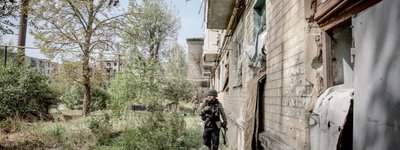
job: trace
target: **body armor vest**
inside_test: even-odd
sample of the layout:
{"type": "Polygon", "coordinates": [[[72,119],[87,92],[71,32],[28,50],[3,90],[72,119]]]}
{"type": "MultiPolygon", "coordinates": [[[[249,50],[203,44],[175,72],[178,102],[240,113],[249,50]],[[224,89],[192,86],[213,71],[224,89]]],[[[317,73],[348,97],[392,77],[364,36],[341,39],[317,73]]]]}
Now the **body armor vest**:
{"type": "Polygon", "coordinates": [[[213,101],[215,102],[210,102],[206,101],[205,104],[205,106],[207,106],[211,107],[211,121],[213,122],[220,121],[220,113],[219,104],[218,100],[213,101]]]}

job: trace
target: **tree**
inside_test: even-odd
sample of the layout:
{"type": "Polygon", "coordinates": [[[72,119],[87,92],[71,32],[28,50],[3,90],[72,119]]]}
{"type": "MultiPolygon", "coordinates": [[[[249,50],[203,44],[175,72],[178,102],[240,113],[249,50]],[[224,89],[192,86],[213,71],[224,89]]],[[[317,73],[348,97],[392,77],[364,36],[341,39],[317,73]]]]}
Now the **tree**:
{"type": "Polygon", "coordinates": [[[14,28],[18,26],[12,21],[9,20],[13,18],[16,19],[18,15],[20,16],[19,29],[18,46],[20,46],[17,53],[18,57],[18,64],[20,65],[24,63],[25,49],[26,34],[27,28],[27,22],[29,11],[29,0],[21,0],[18,6],[14,0],[1,0],[2,6],[0,12],[0,31],[1,31],[6,34],[13,34],[14,32],[12,28],[14,28]],[[20,12],[15,10],[20,9],[20,12]]]}
{"type": "Polygon", "coordinates": [[[125,40],[129,47],[139,50],[142,53],[143,59],[151,59],[157,63],[161,61],[163,55],[166,50],[170,49],[172,43],[176,41],[177,33],[180,27],[179,18],[175,17],[175,15],[170,8],[166,5],[164,0],[143,0],[141,4],[138,4],[133,2],[130,4],[129,11],[131,13],[137,14],[138,15],[128,16],[126,27],[125,29],[132,34],[125,37],[125,40]]]}
{"type": "Polygon", "coordinates": [[[165,79],[165,85],[162,91],[165,98],[171,100],[175,102],[177,102],[189,99],[192,88],[191,84],[186,79],[187,66],[186,55],[184,50],[179,44],[175,43],[172,48],[168,51],[167,60],[164,67],[164,74],[163,72],[165,79]]]}
{"type": "Polygon", "coordinates": [[[32,5],[32,25],[34,29],[32,33],[37,41],[36,44],[40,47],[42,51],[53,57],[61,53],[69,53],[69,55],[73,55],[80,60],[82,68],[81,78],[75,81],[84,86],[84,101],[83,116],[88,114],[91,101],[91,74],[90,59],[93,53],[105,47],[112,49],[115,49],[115,37],[116,33],[111,31],[118,26],[118,21],[120,21],[124,14],[113,13],[116,9],[115,7],[111,7],[110,4],[119,2],[116,0],[111,1],[105,0],[89,0],[85,1],[67,0],[58,1],[50,0],[36,0],[32,5]],[[75,53],[70,53],[72,49],[75,53]]]}
{"type": "Polygon", "coordinates": [[[180,26],[179,20],[175,16],[173,12],[167,6],[163,0],[143,0],[140,4],[132,2],[129,7],[128,13],[137,15],[127,17],[127,21],[124,27],[125,33],[131,33],[129,34],[124,34],[124,45],[128,50],[127,57],[128,57],[124,63],[124,71],[118,74],[115,80],[111,82],[110,88],[111,94],[111,106],[116,113],[120,115],[127,102],[142,103],[150,103],[157,104],[162,98],[163,75],[160,74],[164,69],[162,65],[168,58],[166,54],[171,48],[176,40],[177,32],[180,26]]]}
{"type": "Polygon", "coordinates": [[[16,19],[18,15],[18,13],[17,9],[19,8],[17,4],[14,0],[0,0],[0,33],[1,33],[0,35],[5,34],[12,34],[14,33],[13,28],[17,27],[17,26],[13,21],[9,21],[12,19],[16,19]]]}
{"type": "Polygon", "coordinates": [[[166,74],[170,77],[179,77],[186,78],[187,68],[186,54],[184,48],[183,50],[182,46],[177,43],[174,43],[172,48],[171,49],[167,51],[167,60],[165,64],[165,74],[166,74]]]}

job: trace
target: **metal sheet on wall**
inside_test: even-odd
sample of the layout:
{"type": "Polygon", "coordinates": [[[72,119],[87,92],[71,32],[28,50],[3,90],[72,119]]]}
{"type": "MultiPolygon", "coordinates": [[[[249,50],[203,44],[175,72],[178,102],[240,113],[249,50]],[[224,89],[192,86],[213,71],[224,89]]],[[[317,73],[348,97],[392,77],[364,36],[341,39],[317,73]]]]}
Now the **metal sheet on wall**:
{"type": "Polygon", "coordinates": [[[353,35],[355,42],[355,92],[354,115],[354,150],[385,149],[400,149],[400,66],[400,52],[399,48],[400,40],[400,32],[399,28],[400,20],[400,0],[384,0],[353,17],[353,35]]]}

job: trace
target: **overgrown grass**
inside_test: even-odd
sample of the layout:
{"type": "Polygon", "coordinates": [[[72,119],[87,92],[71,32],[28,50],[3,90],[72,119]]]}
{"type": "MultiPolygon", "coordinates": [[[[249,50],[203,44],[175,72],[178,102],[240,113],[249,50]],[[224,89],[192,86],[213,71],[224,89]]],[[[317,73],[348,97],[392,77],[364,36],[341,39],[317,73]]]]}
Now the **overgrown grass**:
{"type": "Polygon", "coordinates": [[[0,150],[4,145],[6,149],[90,149],[99,150],[152,149],[180,150],[194,149],[198,149],[202,147],[202,129],[197,116],[185,115],[186,108],[180,111],[158,112],[144,112],[136,113],[128,118],[122,119],[117,119],[110,116],[111,112],[105,111],[94,112],[91,116],[85,118],[81,117],[66,121],[40,122],[29,123],[13,120],[8,122],[13,124],[16,128],[15,132],[6,135],[10,140],[4,140],[6,136],[0,136],[0,150]]]}

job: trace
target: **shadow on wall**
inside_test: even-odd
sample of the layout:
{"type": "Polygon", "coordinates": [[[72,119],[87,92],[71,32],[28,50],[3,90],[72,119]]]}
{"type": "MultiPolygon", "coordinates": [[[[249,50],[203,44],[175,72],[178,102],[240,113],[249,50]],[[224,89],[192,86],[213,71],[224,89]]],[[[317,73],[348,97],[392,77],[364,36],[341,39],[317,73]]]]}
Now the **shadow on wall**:
{"type": "Polygon", "coordinates": [[[400,32],[397,25],[400,24],[400,11],[398,8],[400,1],[396,0],[385,0],[358,14],[353,20],[353,30],[357,52],[356,54],[355,81],[355,104],[354,141],[354,150],[381,149],[400,149],[400,69],[400,51],[398,48],[400,41],[400,32]]]}

